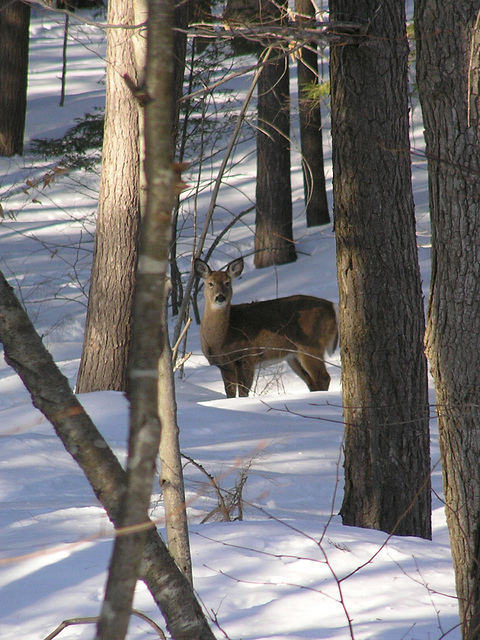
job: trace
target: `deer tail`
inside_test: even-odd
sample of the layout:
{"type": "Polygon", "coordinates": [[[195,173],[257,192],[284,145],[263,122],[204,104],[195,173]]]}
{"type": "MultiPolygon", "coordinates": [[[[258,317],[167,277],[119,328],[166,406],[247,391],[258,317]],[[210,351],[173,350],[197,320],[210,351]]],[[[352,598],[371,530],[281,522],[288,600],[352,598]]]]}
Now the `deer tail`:
{"type": "Polygon", "coordinates": [[[337,348],[339,341],[339,324],[338,305],[332,303],[334,311],[335,317],[335,330],[332,335],[326,346],[326,350],[329,356],[333,355],[337,348]]]}

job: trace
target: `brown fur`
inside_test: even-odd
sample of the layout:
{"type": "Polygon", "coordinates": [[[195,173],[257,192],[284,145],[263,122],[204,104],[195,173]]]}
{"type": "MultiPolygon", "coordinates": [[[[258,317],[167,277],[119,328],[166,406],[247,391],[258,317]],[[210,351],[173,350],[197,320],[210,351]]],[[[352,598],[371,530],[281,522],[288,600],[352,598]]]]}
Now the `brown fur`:
{"type": "Polygon", "coordinates": [[[203,260],[195,259],[195,273],[205,280],[205,308],[200,330],[202,349],[210,364],[220,367],[227,397],[235,397],[238,389],[239,396],[248,396],[254,378],[255,368],[262,363],[286,360],[295,373],[306,383],[310,391],[328,390],[330,381],[324,362],[325,351],[332,354],[337,345],[338,331],[335,307],[330,301],[309,296],[299,295],[247,304],[231,305],[232,291],[231,281],[243,271],[243,258],[231,262],[224,271],[212,271],[203,260]]]}

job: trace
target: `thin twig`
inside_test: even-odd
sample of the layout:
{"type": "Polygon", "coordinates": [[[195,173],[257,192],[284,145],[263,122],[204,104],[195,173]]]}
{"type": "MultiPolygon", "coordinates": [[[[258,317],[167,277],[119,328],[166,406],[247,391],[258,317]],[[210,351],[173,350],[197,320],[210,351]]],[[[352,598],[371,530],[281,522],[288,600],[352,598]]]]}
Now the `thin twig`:
{"type": "Polygon", "coordinates": [[[185,454],[181,455],[198,469],[207,477],[209,482],[216,492],[219,503],[217,507],[204,518],[201,523],[202,524],[212,517],[214,513],[220,511],[227,522],[231,521],[230,512],[226,504],[219,486],[214,476],[207,471],[203,466],[194,459],[185,454]]]}
{"type": "MultiPolygon", "coordinates": [[[[247,109],[252,97],[260,75],[264,66],[260,66],[257,70],[255,74],[241,110],[238,116],[236,125],[216,179],[211,198],[209,207],[195,253],[195,257],[200,257],[202,253],[209,226],[212,218],[221,184],[223,179],[226,167],[233,149],[236,143],[247,109]]],[[[180,334],[182,324],[184,320],[185,312],[190,300],[190,296],[195,278],[195,274],[192,268],[185,290],[184,297],[178,315],[178,320],[174,329],[173,340],[176,343],[180,334]]],[[[265,53],[263,62],[270,56],[273,47],[269,47],[265,53]]]]}
{"type": "MultiPolygon", "coordinates": [[[[51,640],[61,633],[62,630],[69,626],[84,624],[93,624],[98,622],[99,616],[95,616],[91,617],[79,617],[65,620],[52,632],[43,640],[51,640]]],[[[143,613],[136,610],[132,610],[131,614],[139,617],[148,623],[156,632],[161,640],[166,640],[166,637],[162,629],[150,618],[143,613]]]]}

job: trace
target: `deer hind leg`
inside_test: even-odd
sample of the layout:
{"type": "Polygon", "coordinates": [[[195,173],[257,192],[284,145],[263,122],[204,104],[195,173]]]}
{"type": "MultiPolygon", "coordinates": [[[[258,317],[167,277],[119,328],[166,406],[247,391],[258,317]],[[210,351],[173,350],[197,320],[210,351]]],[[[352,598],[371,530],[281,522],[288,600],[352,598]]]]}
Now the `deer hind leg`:
{"type": "Polygon", "coordinates": [[[297,357],[298,356],[294,356],[286,360],[291,368],[307,385],[310,390],[312,391],[313,381],[309,374],[303,367],[297,357]]]}
{"type": "Polygon", "coordinates": [[[291,367],[307,385],[310,391],[323,391],[328,390],[330,383],[330,376],[326,369],[323,358],[302,353],[297,353],[289,362],[291,367]]]}

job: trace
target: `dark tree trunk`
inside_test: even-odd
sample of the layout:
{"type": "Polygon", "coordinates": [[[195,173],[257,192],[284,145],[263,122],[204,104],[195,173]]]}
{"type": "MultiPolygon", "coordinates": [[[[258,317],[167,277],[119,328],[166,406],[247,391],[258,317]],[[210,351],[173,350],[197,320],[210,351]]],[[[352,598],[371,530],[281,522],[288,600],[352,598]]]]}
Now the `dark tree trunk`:
{"type": "Polygon", "coordinates": [[[0,152],[0,156],[10,156],[23,153],[23,146],[26,112],[28,64],[30,12],[30,4],[19,0],[0,0],[0,152]]]}
{"type": "Polygon", "coordinates": [[[331,19],[353,21],[362,16],[368,28],[367,35],[331,49],[332,118],[335,226],[336,230],[343,393],[345,421],[345,493],[341,514],[345,524],[374,528],[403,535],[431,537],[431,515],[427,374],[423,345],[424,319],[417,251],[411,180],[407,86],[408,51],[403,0],[386,0],[379,5],[376,0],[331,0],[331,19]]]}
{"type": "MultiPolygon", "coordinates": [[[[175,146],[178,151],[177,157],[179,161],[183,161],[183,147],[180,130],[181,99],[183,95],[187,45],[187,36],[186,32],[191,15],[196,13],[197,4],[196,0],[190,0],[186,2],[176,3],[174,14],[175,28],[173,50],[173,87],[172,96],[173,100],[172,109],[173,128],[172,132],[175,146]]],[[[183,285],[177,259],[177,229],[179,205],[178,202],[172,215],[172,225],[170,247],[170,270],[172,315],[177,315],[182,301],[183,293],[183,285]]],[[[192,43],[192,62],[196,51],[196,44],[195,39],[192,43]]]]}
{"type": "MultiPolygon", "coordinates": [[[[107,51],[107,85],[104,142],[101,179],[93,264],[83,350],[76,391],[80,393],[98,390],[125,390],[127,386],[127,369],[131,338],[131,321],[137,252],[137,241],[140,210],[139,193],[139,136],[138,107],[119,70],[136,82],[137,74],[133,43],[131,38],[125,38],[126,31],[119,29],[109,29],[107,51]]],[[[110,24],[134,24],[133,5],[127,0],[112,0],[109,4],[108,20],[110,24]]]]}
{"type": "Polygon", "coordinates": [[[174,18],[175,26],[173,50],[173,90],[172,95],[173,101],[172,108],[173,129],[174,143],[177,140],[180,114],[180,102],[183,95],[183,85],[185,72],[185,68],[187,44],[187,36],[186,31],[188,27],[190,18],[194,11],[194,5],[196,5],[196,0],[187,0],[189,1],[177,3],[175,7],[174,18]]]}
{"type": "Polygon", "coordinates": [[[440,5],[430,0],[416,0],[415,21],[417,44],[417,75],[424,121],[429,173],[430,207],[432,230],[432,271],[426,343],[432,374],[435,381],[446,508],[464,640],[480,639],[480,316],[478,306],[480,298],[480,192],[478,186],[480,171],[480,128],[479,85],[480,61],[479,0],[448,0],[440,5]]]}
{"type": "MultiPolygon", "coordinates": [[[[235,37],[232,44],[237,53],[257,53],[260,60],[269,58],[259,77],[257,87],[257,110],[258,114],[257,133],[256,227],[254,248],[255,252],[254,261],[256,267],[261,268],[295,261],[297,256],[293,240],[292,217],[292,201],[290,167],[290,114],[289,65],[287,51],[277,46],[273,39],[271,45],[262,56],[262,48],[267,44],[235,37]]],[[[251,24],[281,25],[286,16],[287,3],[283,0],[278,3],[271,0],[228,0],[224,16],[233,26],[251,24]]]]}
{"type": "MultiPolygon", "coordinates": [[[[301,146],[306,210],[306,218],[308,227],[330,223],[324,171],[322,122],[320,103],[318,99],[312,99],[312,91],[319,86],[317,50],[316,44],[313,42],[299,51],[297,66],[301,146]]],[[[304,27],[310,26],[315,20],[315,9],[311,0],[296,0],[297,22],[304,27]]]]}
{"type": "Polygon", "coordinates": [[[289,74],[288,57],[284,59],[268,62],[260,75],[257,87],[258,95],[257,169],[256,199],[255,266],[259,268],[296,261],[296,250],[293,242],[291,181],[290,172],[289,74]]]}

